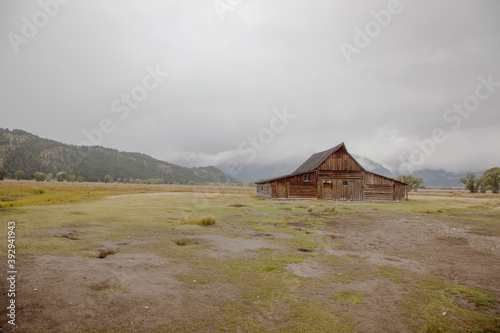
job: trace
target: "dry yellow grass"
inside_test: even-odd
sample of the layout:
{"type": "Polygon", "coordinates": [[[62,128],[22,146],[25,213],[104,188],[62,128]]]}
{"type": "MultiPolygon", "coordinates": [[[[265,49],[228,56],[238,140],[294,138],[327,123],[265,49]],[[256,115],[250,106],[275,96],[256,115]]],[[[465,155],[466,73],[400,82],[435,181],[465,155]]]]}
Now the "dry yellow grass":
{"type": "Polygon", "coordinates": [[[227,194],[255,194],[255,188],[236,186],[202,186],[180,185],[156,185],[134,184],[115,184],[93,183],[42,182],[22,181],[4,181],[0,183],[0,206],[6,208],[11,208],[25,206],[32,206],[47,205],[82,201],[99,200],[106,196],[130,194],[158,193],[167,192],[212,193],[227,194]]]}

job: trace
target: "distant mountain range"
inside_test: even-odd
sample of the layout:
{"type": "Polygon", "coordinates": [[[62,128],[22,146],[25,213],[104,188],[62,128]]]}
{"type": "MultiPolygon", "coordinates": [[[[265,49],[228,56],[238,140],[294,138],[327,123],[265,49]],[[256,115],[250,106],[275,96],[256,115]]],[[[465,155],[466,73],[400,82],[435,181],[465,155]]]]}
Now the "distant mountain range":
{"type": "MultiPolygon", "coordinates": [[[[53,140],[45,139],[21,130],[0,129],[0,169],[6,169],[8,177],[13,178],[16,171],[21,170],[25,173],[24,179],[33,179],[35,173],[40,172],[56,174],[61,171],[83,177],[87,181],[94,181],[103,180],[105,175],[110,175],[115,178],[163,179],[165,183],[175,183],[186,184],[193,181],[200,183],[237,183],[275,177],[292,173],[307,157],[297,155],[280,161],[275,161],[264,164],[253,163],[241,166],[237,173],[224,172],[225,166],[224,162],[215,166],[189,168],[158,160],[150,156],[140,153],[121,152],[117,150],[98,146],[93,147],[68,145],[53,140]]],[[[455,173],[444,170],[423,169],[412,172],[414,176],[423,178],[425,187],[464,187],[459,181],[466,173],[455,173]]],[[[368,171],[392,178],[398,175],[376,162],[363,156],[352,154],[355,159],[368,171]]],[[[473,172],[478,176],[483,174],[484,170],[473,172]]]]}
{"type": "Polygon", "coordinates": [[[68,145],[53,140],[45,139],[21,130],[0,129],[0,169],[6,170],[8,177],[14,178],[16,171],[23,170],[25,179],[33,179],[35,173],[39,172],[56,174],[60,172],[83,177],[85,181],[93,181],[104,180],[105,175],[111,175],[114,179],[121,178],[138,178],[143,180],[150,179],[163,179],[165,183],[175,183],[186,184],[191,181],[202,183],[239,183],[241,182],[213,166],[189,168],[158,160],[145,154],[124,152],[98,146],[93,147],[68,145]]]}
{"type": "MultiPolygon", "coordinates": [[[[230,174],[234,177],[243,181],[253,181],[266,178],[271,178],[292,173],[295,169],[307,159],[307,157],[295,156],[279,161],[273,164],[263,164],[265,165],[253,164],[243,165],[237,174],[230,174]]],[[[441,169],[437,170],[423,169],[411,173],[416,177],[422,177],[424,181],[423,185],[427,187],[433,187],[437,188],[448,187],[455,187],[462,188],[465,186],[458,180],[463,177],[468,172],[460,173],[455,173],[446,171],[441,169]]],[[[388,169],[380,164],[366,157],[354,154],[351,155],[367,170],[390,178],[398,176],[388,169]]],[[[478,176],[483,174],[484,170],[473,172],[478,176]]],[[[222,170],[225,164],[220,164],[219,166],[222,170]]]]}

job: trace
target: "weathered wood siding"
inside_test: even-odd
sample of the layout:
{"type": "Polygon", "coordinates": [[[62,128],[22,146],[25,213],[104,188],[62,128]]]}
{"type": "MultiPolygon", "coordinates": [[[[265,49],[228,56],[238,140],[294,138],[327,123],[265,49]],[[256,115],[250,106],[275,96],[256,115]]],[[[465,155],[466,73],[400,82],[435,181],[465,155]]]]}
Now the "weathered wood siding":
{"type": "Polygon", "coordinates": [[[317,181],[316,172],[310,172],[312,173],[303,174],[289,177],[277,180],[271,182],[270,186],[271,194],[271,199],[281,199],[316,198],[317,196],[316,185],[317,181]],[[305,175],[309,175],[309,180],[305,180],[305,175]]]}
{"type": "Polygon", "coordinates": [[[365,200],[377,200],[388,201],[393,200],[393,186],[391,185],[366,184],[365,184],[363,189],[364,195],[365,200]]]}
{"type": "Polygon", "coordinates": [[[359,201],[363,200],[363,184],[362,179],[358,179],[354,181],[347,181],[343,179],[332,180],[333,186],[333,200],[338,201],[359,201]],[[346,185],[343,183],[345,182],[349,183],[346,185]],[[350,185],[351,182],[354,182],[354,184],[350,185]]]}
{"type": "Polygon", "coordinates": [[[363,174],[359,171],[354,171],[348,172],[336,171],[322,170],[318,172],[318,179],[321,180],[344,179],[342,180],[356,180],[361,179],[363,178],[363,174]]]}
{"type": "Polygon", "coordinates": [[[321,170],[336,171],[357,171],[359,172],[363,170],[360,164],[353,159],[347,152],[345,149],[341,149],[330,156],[319,166],[318,170],[323,171],[321,170]]]}
{"type": "Polygon", "coordinates": [[[401,183],[396,183],[394,190],[393,200],[400,201],[401,201],[405,200],[406,196],[406,185],[400,184],[401,183]]]}
{"type": "Polygon", "coordinates": [[[317,197],[317,192],[316,183],[308,182],[290,182],[289,185],[289,199],[316,199],[317,197]]]}
{"type": "Polygon", "coordinates": [[[374,174],[370,172],[364,172],[363,179],[364,177],[364,185],[363,189],[364,195],[365,200],[376,200],[389,201],[394,200],[399,201],[404,200],[405,196],[405,185],[402,184],[394,180],[380,175],[374,174]]]}
{"type": "Polygon", "coordinates": [[[386,185],[393,185],[397,182],[395,180],[379,175],[369,172],[365,171],[363,176],[364,178],[364,182],[365,184],[386,185]]]}
{"type": "Polygon", "coordinates": [[[270,183],[266,183],[264,184],[257,184],[257,195],[266,199],[270,199],[272,198],[271,191],[271,185],[270,183]]]}

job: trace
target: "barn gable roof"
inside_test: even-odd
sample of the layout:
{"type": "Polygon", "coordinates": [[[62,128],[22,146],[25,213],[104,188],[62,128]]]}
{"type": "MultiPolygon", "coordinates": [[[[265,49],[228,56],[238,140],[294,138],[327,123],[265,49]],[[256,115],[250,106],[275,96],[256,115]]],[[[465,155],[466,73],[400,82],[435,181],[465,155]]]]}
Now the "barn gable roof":
{"type": "MultiPolygon", "coordinates": [[[[257,184],[266,183],[272,181],[286,178],[291,176],[295,176],[307,173],[314,171],[330,156],[336,152],[343,147],[347,152],[344,142],[343,142],[327,150],[320,152],[314,154],[308,159],[292,173],[287,175],[282,176],[264,180],[256,182],[257,184]]],[[[365,172],[365,170],[360,164],[361,169],[365,172]]]]}
{"type": "Polygon", "coordinates": [[[344,146],[344,142],[330,149],[320,152],[314,154],[300,166],[291,174],[297,174],[309,172],[316,170],[328,157],[334,153],[343,146],[344,146]]]}

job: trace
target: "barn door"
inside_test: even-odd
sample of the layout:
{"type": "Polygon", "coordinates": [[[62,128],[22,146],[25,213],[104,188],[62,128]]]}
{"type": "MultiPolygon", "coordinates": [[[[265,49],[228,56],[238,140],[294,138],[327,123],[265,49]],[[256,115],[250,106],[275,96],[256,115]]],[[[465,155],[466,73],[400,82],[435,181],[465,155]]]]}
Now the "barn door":
{"type": "Polygon", "coordinates": [[[277,187],[277,198],[280,199],[288,199],[288,194],[287,183],[282,182],[278,182],[277,187]]]}
{"type": "Polygon", "coordinates": [[[323,182],[323,192],[322,190],[323,196],[322,200],[333,200],[333,184],[330,182],[323,182]]]}
{"type": "Polygon", "coordinates": [[[343,184],[342,180],[339,180],[337,179],[332,181],[333,189],[332,187],[333,192],[332,194],[333,200],[338,201],[345,200],[345,197],[343,191],[343,184]]]}

